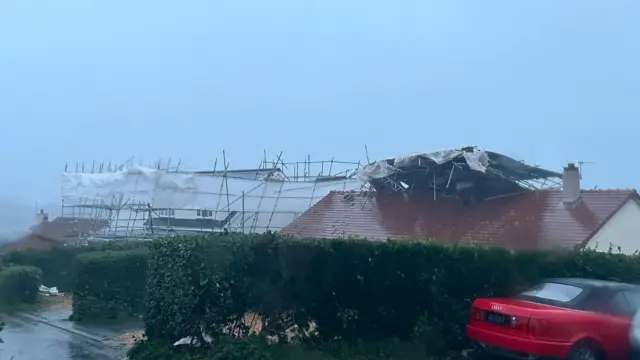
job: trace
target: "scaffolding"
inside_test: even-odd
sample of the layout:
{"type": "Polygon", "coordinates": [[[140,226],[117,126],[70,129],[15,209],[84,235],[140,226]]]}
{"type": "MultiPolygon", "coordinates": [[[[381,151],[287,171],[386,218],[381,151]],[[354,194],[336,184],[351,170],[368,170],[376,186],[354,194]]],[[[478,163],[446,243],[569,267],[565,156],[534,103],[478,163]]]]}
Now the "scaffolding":
{"type": "Polygon", "coordinates": [[[92,162],[90,167],[76,163],[72,172],[66,164],[62,177],[62,213],[59,221],[74,221],[77,234],[91,234],[91,238],[107,240],[121,238],[151,239],[160,236],[209,232],[225,232],[260,233],[268,231],[279,231],[333,190],[356,191],[366,188],[379,194],[406,193],[415,196],[456,197],[466,205],[526,191],[560,187],[562,174],[530,165],[495,152],[481,150],[476,147],[465,147],[373,161],[361,166],[360,162],[329,160],[312,161],[310,156],[299,162],[283,162],[281,152],[273,161],[267,161],[266,152],[256,169],[231,169],[223,150],[220,166],[216,159],[212,170],[194,171],[182,170],[180,160],[173,166],[170,159],[165,162],[159,160],[149,166],[134,163],[133,158],[119,165],[92,162]]]}
{"type": "Polygon", "coordinates": [[[256,169],[231,169],[224,151],[219,165],[217,158],[211,170],[193,171],[183,170],[179,161],[172,165],[171,160],[164,161],[160,160],[148,166],[134,163],[133,158],[119,165],[92,162],[90,166],[78,162],[72,170],[67,163],[62,176],[62,212],[60,218],[93,224],[90,240],[109,240],[121,238],[150,239],[161,236],[209,232],[226,232],[260,233],[268,231],[279,231],[312,206],[332,190],[360,190],[363,186],[356,176],[361,163],[333,160],[313,161],[309,155],[301,162],[283,162],[281,153],[273,161],[267,161],[266,153],[256,169]]]}

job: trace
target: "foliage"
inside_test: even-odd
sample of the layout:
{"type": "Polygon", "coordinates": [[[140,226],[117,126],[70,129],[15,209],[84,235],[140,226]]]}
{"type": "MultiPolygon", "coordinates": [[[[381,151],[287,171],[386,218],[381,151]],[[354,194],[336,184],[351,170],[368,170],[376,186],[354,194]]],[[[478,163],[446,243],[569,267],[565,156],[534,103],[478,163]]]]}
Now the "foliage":
{"type": "Polygon", "coordinates": [[[186,335],[201,337],[201,326],[207,327],[209,333],[221,333],[224,325],[237,320],[244,314],[246,293],[240,291],[243,280],[240,276],[245,275],[240,269],[245,262],[240,260],[242,256],[244,236],[230,235],[218,237],[178,237],[152,243],[152,256],[149,261],[149,278],[147,282],[146,297],[145,327],[148,336],[166,339],[178,339],[186,335]],[[235,274],[226,270],[237,269],[235,274]]]}
{"type": "Polygon", "coordinates": [[[3,268],[0,272],[0,304],[5,305],[15,305],[23,303],[31,304],[36,302],[38,295],[38,289],[40,284],[42,273],[40,269],[31,266],[11,265],[3,268]]]}
{"type": "Polygon", "coordinates": [[[30,250],[14,252],[4,255],[3,260],[7,263],[32,266],[40,268],[43,274],[42,281],[44,285],[49,287],[56,286],[61,291],[68,291],[71,285],[75,271],[75,266],[76,248],[54,248],[50,250],[30,250]]]}
{"type": "Polygon", "coordinates": [[[169,343],[157,342],[142,342],[137,344],[129,351],[128,356],[130,360],[259,360],[371,360],[425,360],[424,352],[415,350],[415,345],[391,341],[381,344],[369,344],[359,343],[354,346],[339,342],[326,343],[323,350],[299,344],[268,344],[264,338],[253,336],[248,338],[242,339],[223,337],[211,346],[205,349],[184,346],[174,347],[169,343]]]}
{"type": "Polygon", "coordinates": [[[513,252],[497,248],[446,246],[425,242],[373,242],[364,240],[316,239],[297,240],[272,234],[246,235],[230,233],[193,238],[174,238],[155,242],[151,248],[145,322],[147,336],[154,341],[174,341],[184,336],[200,336],[202,327],[215,337],[221,337],[228,325],[238,321],[247,310],[258,312],[266,323],[266,334],[283,337],[285,329],[295,324],[304,330],[312,319],[316,324],[317,336],[309,341],[314,344],[324,344],[339,339],[353,348],[361,344],[378,344],[397,337],[401,343],[424,344],[423,353],[433,355],[468,345],[464,331],[470,305],[474,298],[488,296],[506,296],[526,285],[547,277],[586,277],[634,282],[640,280],[640,263],[638,257],[591,251],[513,252]]]}
{"type": "Polygon", "coordinates": [[[273,360],[270,347],[263,338],[255,337],[251,337],[246,339],[222,338],[213,346],[204,350],[187,346],[174,347],[167,343],[158,342],[154,343],[148,342],[144,342],[137,344],[129,351],[128,356],[130,360],[144,360],[148,359],[169,360],[203,359],[212,360],[273,360]]]}
{"type": "Polygon", "coordinates": [[[77,259],[77,255],[87,252],[106,250],[119,250],[140,248],[144,248],[148,247],[148,243],[144,242],[128,241],[112,241],[84,247],[70,246],[45,250],[29,250],[12,252],[3,256],[1,260],[5,263],[34,266],[42,270],[42,284],[49,287],[57,287],[59,291],[64,292],[70,291],[75,282],[77,259]]]}
{"type": "Polygon", "coordinates": [[[143,248],[128,250],[108,250],[89,252],[79,255],[77,259],[77,277],[73,289],[73,311],[72,320],[78,321],[85,320],[91,320],[114,319],[141,315],[144,307],[144,294],[147,266],[148,250],[143,248]]]}

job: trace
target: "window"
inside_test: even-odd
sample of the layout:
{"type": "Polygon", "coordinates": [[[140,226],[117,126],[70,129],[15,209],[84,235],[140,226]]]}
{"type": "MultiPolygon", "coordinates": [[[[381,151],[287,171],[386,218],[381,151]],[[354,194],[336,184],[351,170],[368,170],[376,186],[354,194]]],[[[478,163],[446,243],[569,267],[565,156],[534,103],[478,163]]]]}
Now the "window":
{"type": "Polygon", "coordinates": [[[213,216],[213,212],[212,210],[204,209],[199,209],[201,210],[197,210],[197,216],[200,217],[211,217],[213,216]]]}
{"type": "Polygon", "coordinates": [[[633,315],[640,307],[640,293],[637,291],[632,291],[626,290],[618,292],[612,299],[611,302],[611,309],[615,314],[620,315],[633,315]]]}
{"type": "Polygon", "coordinates": [[[579,287],[565,284],[555,283],[543,283],[537,285],[526,291],[521,293],[522,296],[537,298],[543,300],[559,302],[570,302],[584,291],[579,287]]]}
{"type": "Polygon", "coordinates": [[[164,217],[170,217],[175,216],[175,210],[171,209],[161,209],[163,210],[158,210],[158,215],[164,217]]]}
{"type": "Polygon", "coordinates": [[[640,309],[640,291],[636,290],[634,291],[624,291],[625,296],[631,306],[632,307],[633,311],[640,309]]]}

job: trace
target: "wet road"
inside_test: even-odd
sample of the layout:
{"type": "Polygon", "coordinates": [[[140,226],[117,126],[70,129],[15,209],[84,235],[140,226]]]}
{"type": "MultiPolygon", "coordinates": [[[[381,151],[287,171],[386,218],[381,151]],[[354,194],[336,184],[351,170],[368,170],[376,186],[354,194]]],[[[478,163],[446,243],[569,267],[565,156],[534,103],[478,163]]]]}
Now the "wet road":
{"type": "Polygon", "coordinates": [[[94,326],[79,325],[66,320],[69,315],[69,311],[51,311],[34,315],[16,315],[9,317],[3,316],[5,327],[0,336],[5,341],[0,346],[0,360],[41,360],[45,359],[68,360],[115,360],[126,359],[126,348],[113,339],[129,331],[141,328],[139,323],[126,325],[94,326]]]}

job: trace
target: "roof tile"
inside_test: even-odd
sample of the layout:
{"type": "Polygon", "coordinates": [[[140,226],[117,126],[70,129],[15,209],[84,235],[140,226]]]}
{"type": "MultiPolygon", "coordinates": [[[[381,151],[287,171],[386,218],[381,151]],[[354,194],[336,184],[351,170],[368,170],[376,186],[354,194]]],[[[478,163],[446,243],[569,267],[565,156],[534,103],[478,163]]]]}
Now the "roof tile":
{"type": "Polygon", "coordinates": [[[562,202],[562,190],[550,189],[517,194],[491,199],[472,205],[463,205],[459,200],[451,198],[434,198],[403,193],[379,194],[372,192],[333,191],[282,230],[282,234],[309,237],[340,237],[359,236],[374,240],[399,239],[433,239],[450,243],[493,245],[516,249],[571,247],[584,244],[629,198],[639,199],[635,189],[597,190],[582,191],[582,200],[572,207],[565,206],[562,202]]]}
{"type": "Polygon", "coordinates": [[[75,238],[104,229],[110,223],[106,220],[100,219],[70,218],[66,217],[58,217],[51,221],[44,221],[32,228],[31,233],[48,239],[57,240],[62,240],[66,238],[75,238]]]}

